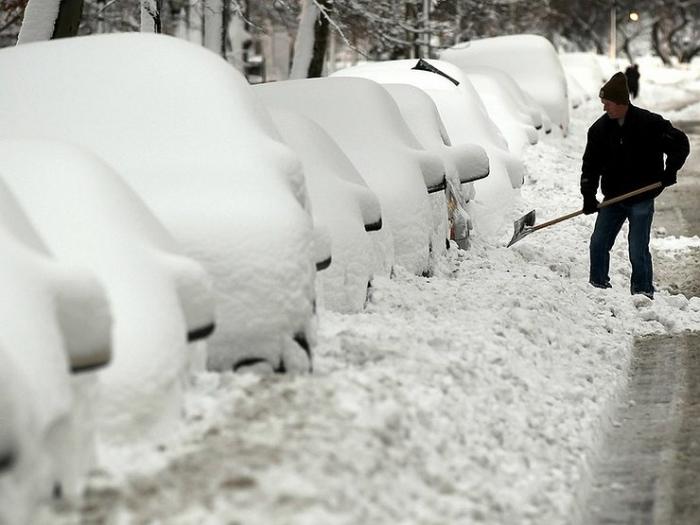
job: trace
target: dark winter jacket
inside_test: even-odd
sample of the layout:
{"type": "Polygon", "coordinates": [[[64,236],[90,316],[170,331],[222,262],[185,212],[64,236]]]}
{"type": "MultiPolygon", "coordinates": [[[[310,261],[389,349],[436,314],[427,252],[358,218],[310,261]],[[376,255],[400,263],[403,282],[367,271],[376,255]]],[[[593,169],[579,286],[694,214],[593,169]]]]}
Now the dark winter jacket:
{"type": "MultiPolygon", "coordinates": [[[[588,130],[588,140],[583,159],[581,181],[581,194],[595,195],[599,184],[606,199],[620,195],[662,180],[665,170],[668,175],[674,176],[684,163],[689,153],[689,141],[685,134],[659,115],[630,104],[622,127],[618,122],[604,114],[588,130]],[[664,153],[666,157],[664,166],[664,153]]],[[[632,199],[637,201],[656,196],[661,192],[657,190],[632,199]]]]}

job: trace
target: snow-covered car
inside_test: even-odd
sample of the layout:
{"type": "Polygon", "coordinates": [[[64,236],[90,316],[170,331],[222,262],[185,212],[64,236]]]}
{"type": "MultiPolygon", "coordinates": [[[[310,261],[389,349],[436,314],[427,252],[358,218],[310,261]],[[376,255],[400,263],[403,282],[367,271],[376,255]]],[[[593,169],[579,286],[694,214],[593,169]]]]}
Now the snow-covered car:
{"type": "Polygon", "coordinates": [[[408,84],[382,84],[396,102],[405,121],[422,146],[440,157],[445,167],[447,185],[444,195],[431,196],[431,204],[434,208],[434,215],[446,205],[447,211],[446,238],[455,240],[460,247],[467,248],[471,220],[466,210],[468,201],[474,197],[474,182],[489,175],[489,160],[484,148],[476,144],[452,144],[434,101],[423,90],[408,84]],[[446,204],[437,201],[440,196],[445,200],[446,204]]]}
{"type": "Polygon", "coordinates": [[[581,85],[576,79],[576,78],[567,72],[566,71],[567,89],[568,89],[570,102],[573,109],[577,108],[587,100],[590,99],[585,90],[581,85]]]}
{"type": "Polygon", "coordinates": [[[527,93],[521,90],[520,91],[526,104],[530,107],[535,109],[539,114],[540,118],[542,122],[542,129],[546,134],[550,134],[552,130],[553,125],[551,120],[548,114],[544,108],[527,93]]]}
{"type": "Polygon", "coordinates": [[[0,50],[0,71],[7,80],[0,83],[0,112],[3,116],[2,134],[55,138],[87,147],[118,171],[191,257],[201,263],[212,277],[215,292],[217,328],[208,342],[208,367],[218,370],[262,368],[275,371],[308,370],[316,335],[315,300],[315,261],[311,254],[317,251],[301,165],[295,154],[281,142],[267,112],[253,96],[245,79],[217,55],[181,40],[160,35],[129,33],[61,39],[0,50]]]}
{"type": "MultiPolygon", "coordinates": [[[[594,56],[599,66],[603,76],[604,82],[606,81],[619,70],[617,64],[607,55],[595,54],[594,56]]],[[[597,96],[597,92],[596,94],[593,96],[597,96]]]]}
{"type": "Polygon", "coordinates": [[[514,104],[513,109],[515,113],[526,125],[533,126],[539,131],[551,132],[551,120],[549,130],[543,129],[543,125],[546,115],[544,109],[525,92],[520,87],[518,83],[507,73],[499,69],[491,67],[476,66],[473,68],[469,68],[462,71],[469,72],[473,71],[485,73],[494,78],[499,84],[500,88],[506,90],[510,96],[508,102],[514,104]]]}
{"type": "Polygon", "coordinates": [[[369,232],[381,230],[382,221],[380,203],[376,196],[367,186],[349,159],[331,137],[317,123],[297,113],[272,109],[270,113],[284,141],[292,148],[302,161],[314,222],[324,226],[330,232],[332,260],[330,267],[319,274],[316,281],[320,305],[343,313],[361,311],[365,304],[369,285],[374,273],[374,265],[381,252],[376,254],[369,232]]]}
{"type": "Polygon", "coordinates": [[[99,373],[100,397],[94,408],[100,440],[111,443],[153,440],[166,436],[178,423],[189,359],[187,343],[207,337],[214,329],[214,301],[209,278],[199,264],[183,256],[182,250],[139,198],[107,164],[83,148],[55,141],[22,139],[0,139],[0,173],[53,255],[60,261],[85,267],[94,273],[106,290],[115,322],[113,333],[113,355],[111,365],[99,373]]]}
{"type": "Polygon", "coordinates": [[[267,107],[298,112],[315,121],[335,140],[359,171],[381,203],[383,222],[393,239],[395,261],[411,272],[421,274],[430,271],[430,249],[433,221],[427,192],[444,190],[444,167],[438,157],[424,150],[408,128],[391,96],[378,84],[369,80],[352,78],[323,78],[279,82],[256,85],[253,89],[267,107]]]}
{"type": "Polygon", "coordinates": [[[503,226],[514,201],[512,189],[522,184],[525,171],[523,162],[509,151],[507,142],[496,125],[490,118],[479,95],[463,72],[453,64],[437,61],[429,61],[432,66],[443,74],[414,68],[416,60],[398,60],[365,64],[336,72],[333,76],[368,78],[384,85],[398,83],[413,85],[428,94],[435,104],[446,129],[452,145],[477,144],[486,150],[489,160],[490,172],[489,176],[474,183],[475,195],[469,210],[474,219],[476,229],[488,235],[495,233],[503,226]]]}
{"type": "Polygon", "coordinates": [[[480,68],[476,67],[463,70],[481,98],[491,119],[495,122],[508,142],[509,150],[520,157],[527,146],[536,144],[538,140],[538,135],[532,115],[522,111],[517,101],[508,90],[494,68],[480,68]]]}
{"type": "Polygon", "coordinates": [[[458,44],[441,52],[440,59],[454,64],[462,68],[477,66],[492,67],[502,70],[510,75],[518,84],[525,91],[546,110],[550,118],[561,130],[564,135],[568,134],[569,118],[569,102],[565,75],[557,53],[552,44],[544,36],[526,35],[512,35],[472,40],[458,44]]]}
{"type": "Polygon", "coordinates": [[[485,149],[477,144],[453,144],[433,100],[421,89],[408,84],[383,84],[383,86],[396,102],[403,118],[422,147],[438,155],[442,160],[447,170],[447,174],[455,184],[469,183],[486,177],[489,173],[488,158],[485,149]]]}
{"type": "Polygon", "coordinates": [[[17,524],[32,523],[32,514],[38,505],[60,495],[76,498],[94,458],[94,436],[84,412],[86,396],[95,395],[89,384],[93,375],[86,372],[108,364],[111,353],[111,317],[107,299],[96,278],[85,269],[62,263],[53,258],[0,175],[0,286],[2,293],[0,304],[0,442],[0,523],[17,524]],[[70,374],[71,366],[84,372],[72,378],[70,374]],[[82,385],[81,377],[89,386],[82,385]]]}
{"type": "Polygon", "coordinates": [[[601,87],[609,77],[605,76],[599,60],[594,53],[560,53],[559,57],[563,67],[568,76],[572,77],[579,85],[582,89],[585,100],[597,98],[601,87]]]}

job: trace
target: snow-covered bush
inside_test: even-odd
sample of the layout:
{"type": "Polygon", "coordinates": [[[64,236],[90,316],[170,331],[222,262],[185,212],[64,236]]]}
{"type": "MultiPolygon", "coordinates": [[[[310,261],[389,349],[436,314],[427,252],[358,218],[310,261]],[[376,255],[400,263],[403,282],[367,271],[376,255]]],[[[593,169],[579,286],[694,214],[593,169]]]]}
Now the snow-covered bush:
{"type": "Polygon", "coordinates": [[[209,365],[217,370],[253,366],[279,370],[309,370],[311,345],[315,342],[313,234],[301,166],[294,153],[281,143],[268,114],[253,96],[245,79],[218,56],[197,46],[170,37],[130,33],[71,38],[0,50],[0,72],[9,81],[0,83],[0,112],[3,116],[2,134],[58,138],[87,147],[118,171],[189,254],[201,263],[213,277],[217,308],[217,329],[208,343],[209,365]]]}

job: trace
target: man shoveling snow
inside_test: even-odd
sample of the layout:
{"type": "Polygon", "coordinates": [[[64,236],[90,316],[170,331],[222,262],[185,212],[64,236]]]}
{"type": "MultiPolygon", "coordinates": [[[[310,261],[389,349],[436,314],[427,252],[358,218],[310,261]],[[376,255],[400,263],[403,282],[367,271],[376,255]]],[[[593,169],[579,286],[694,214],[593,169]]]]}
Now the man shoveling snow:
{"type": "Polygon", "coordinates": [[[611,288],[609,274],[610,252],[625,220],[629,220],[629,257],[632,267],[630,290],[632,294],[642,294],[653,299],[653,268],[649,245],[651,227],[654,211],[654,200],[664,188],[676,184],[676,175],[690,153],[688,137],[659,115],[630,104],[628,88],[624,73],[618,72],[601,88],[600,95],[605,113],[588,129],[588,139],[582,162],[581,191],[583,198],[583,212],[587,214],[598,213],[590,244],[590,284],[599,288],[611,288]],[[606,201],[655,182],[662,183],[659,189],[606,205],[606,201]],[[602,205],[596,198],[599,184],[604,197],[602,205]]]}

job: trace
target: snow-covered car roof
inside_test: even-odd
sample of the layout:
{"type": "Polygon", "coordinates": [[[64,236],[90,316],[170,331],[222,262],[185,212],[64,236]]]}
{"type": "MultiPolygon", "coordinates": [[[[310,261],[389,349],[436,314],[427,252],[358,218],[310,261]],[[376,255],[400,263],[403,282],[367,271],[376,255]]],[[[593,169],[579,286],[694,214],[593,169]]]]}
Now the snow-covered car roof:
{"type": "Polygon", "coordinates": [[[478,93],[461,71],[452,64],[431,60],[430,64],[454,78],[459,84],[454,83],[445,77],[428,71],[413,69],[417,61],[407,59],[366,63],[337,71],[332,76],[368,78],[382,84],[395,83],[404,83],[420,88],[431,96],[436,104],[441,117],[446,127],[452,143],[475,143],[480,144],[491,143],[502,148],[507,148],[507,144],[499,129],[491,119],[478,93]],[[459,128],[454,121],[469,122],[468,137],[461,133],[456,137],[459,128]],[[449,111],[446,105],[451,102],[449,111]],[[457,92],[462,96],[454,96],[457,92]]]}
{"type": "Polygon", "coordinates": [[[189,360],[187,342],[205,337],[212,332],[214,325],[214,303],[210,280],[201,265],[182,255],[182,250],[139,198],[114,170],[93,154],[80,147],[52,140],[0,139],[0,169],[5,181],[54,256],[60,261],[86,267],[94,273],[106,290],[115,324],[112,363],[100,374],[101,400],[94,408],[103,442],[131,441],[159,437],[158,433],[177,424],[177,415],[182,409],[182,382],[189,360]]]}
{"type": "Polygon", "coordinates": [[[208,342],[209,365],[220,370],[267,363],[272,369],[283,370],[298,366],[308,369],[313,339],[314,268],[311,219],[305,208],[307,200],[301,164],[291,150],[277,139],[276,130],[242,75],[215,54],[195,45],[167,36],[130,33],[60,39],[0,50],[0,71],[12,72],[11,81],[0,84],[0,111],[4,119],[3,128],[17,135],[47,137],[73,142],[93,151],[118,171],[192,257],[201,262],[213,278],[217,304],[217,329],[208,342]]]}
{"type": "Polygon", "coordinates": [[[339,145],[352,161],[381,202],[384,222],[393,236],[396,262],[412,272],[422,273],[429,267],[428,252],[431,219],[426,188],[444,181],[444,168],[438,157],[423,150],[415,137],[408,128],[391,96],[377,83],[365,79],[330,78],[288,81],[257,85],[252,89],[268,107],[299,112],[320,124],[339,145]]]}
{"type": "Polygon", "coordinates": [[[467,74],[474,73],[479,73],[487,75],[497,81],[501,89],[505,90],[510,95],[509,102],[515,105],[514,112],[518,114],[518,117],[523,119],[524,123],[534,126],[536,129],[540,129],[542,125],[542,115],[544,112],[543,108],[529,97],[520,87],[513,77],[504,71],[493,67],[477,66],[466,68],[459,68],[467,74]]]}
{"type": "Polygon", "coordinates": [[[447,175],[452,177],[456,184],[473,181],[486,177],[489,172],[488,157],[484,148],[476,144],[452,144],[446,129],[435,104],[431,98],[421,89],[408,84],[383,84],[383,86],[395,100],[404,119],[416,137],[424,148],[435,153],[440,156],[446,168],[447,175]]]}
{"type": "Polygon", "coordinates": [[[480,96],[464,73],[454,64],[432,60],[429,63],[455,80],[457,84],[444,76],[429,71],[412,69],[416,60],[397,60],[383,62],[369,63],[338,71],[333,76],[368,78],[383,84],[399,83],[412,85],[419,88],[429,95],[437,107],[452,144],[477,144],[485,148],[489,158],[490,174],[485,179],[475,182],[474,219],[475,228],[486,234],[494,233],[502,227],[513,203],[512,188],[521,186],[524,176],[524,166],[521,160],[508,151],[507,142],[496,125],[490,118],[480,96]]]}
{"type": "Polygon", "coordinates": [[[440,59],[455,64],[460,67],[483,66],[501,69],[513,77],[522,89],[528,93],[548,112],[550,119],[560,127],[565,135],[568,131],[569,119],[569,105],[566,81],[562,67],[555,49],[545,37],[524,34],[503,36],[473,40],[458,44],[441,52],[440,59]]]}
{"type": "Polygon", "coordinates": [[[501,78],[493,72],[494,68],[471,68],[463,70],[480,95],[491,118],[498,126],[508,143],[509,150],[517,155],[521,156],[525,148],[538,142],[538,134],[535,128],[533,119],[530,115],[522,111],[516,99],[502,82],[501,78]]]}
{"type": "Polygon", "coordinates": [[[486,148],[490,158],[496,156],[502,157],[512,185],[517,188],[522,184],[524,168],[521,160],[509,152],[507,141],[497,126],[489,116],[480,96],[468,78],[458,66],[445,62],[432,60],[428,63],[447,75],[456,82],[430,71],[413,69],[416,60],[395,60],[363,64],[336,72],[333,76],[369,78],[382,84],[389,83],[401,83],[413,85],[425,91],[434,101],[446,128],[452,144],[470,144],[475,143],[486,148]]]}
{"type": "Polygon", "coordinates": [[[75,408],[80,400],[75,397],[69,374],[71,364],[88,370],[107,364],[111,354],[110,340],[112,320],[104,291],[92,274],[85,269],[58,262],[53,258],[0,175],[0,286],[3,296],[0,306],[0,352],[4,361],[0,376],[3,387],[2,397],[11,404],[5,411],[14,414],[13,421],[3,420],[5,448],[4,454],[12,454],[13,461],[0,476],[0,520],[4,523],[30,523],[32,514],[40,503],[49,501],[56,488],[68,494],[75,494],[79,478],[86,474],[93,443],[83,443],[84,434],[89,433],[85,420],[75,408]]]}
{"type": "Polygon", "coordinates": [[[365,185],[349,181],[360,176],[355,167],[331,137],[317,123],[297,113],[283,110],[271,110],[272,117],[285,142],[298,154],[303,164],[314,222],[324,225],[331,235],[332,261],[330,268],[317,276],[320,306],[344,313],[361,311],[366,301],[368,284],[373,276],[372,259],[372,245],[367,230],[376,229],[381,223],[381,213],[379,201],[374,193],[365,185]]]}

